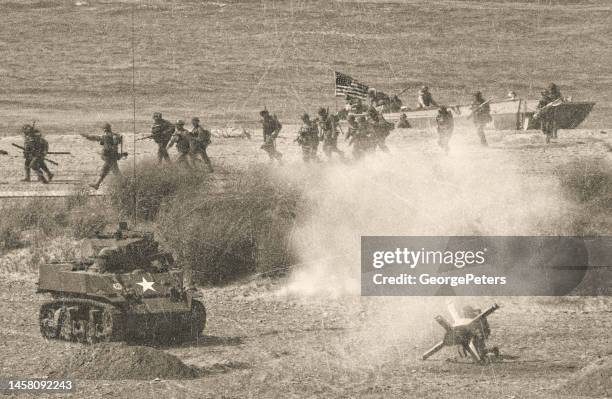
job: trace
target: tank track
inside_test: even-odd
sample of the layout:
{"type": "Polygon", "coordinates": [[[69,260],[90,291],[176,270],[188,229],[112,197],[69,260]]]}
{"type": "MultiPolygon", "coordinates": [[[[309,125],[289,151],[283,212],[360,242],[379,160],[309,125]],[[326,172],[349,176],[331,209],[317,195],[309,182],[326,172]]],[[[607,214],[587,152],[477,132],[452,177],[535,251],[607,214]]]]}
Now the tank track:
{"type": "Polygon", "coordinates": [[[39,316],[40,333],[47,339],[55,339],[88,343],[119,341],[124,339],[124,330],[125,322],[122,312],[114,306],[106,303],[88,299],[70,298],[62,298],[47,302],[41,305],[39,316]]]}

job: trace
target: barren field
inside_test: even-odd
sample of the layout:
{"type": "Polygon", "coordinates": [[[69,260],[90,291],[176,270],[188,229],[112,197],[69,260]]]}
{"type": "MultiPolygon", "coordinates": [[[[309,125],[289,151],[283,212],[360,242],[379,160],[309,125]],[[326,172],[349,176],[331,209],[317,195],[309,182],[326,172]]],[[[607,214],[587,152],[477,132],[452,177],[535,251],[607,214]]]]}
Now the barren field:
{"type": "MultiPolygon", "coordinates": [[[[168,120],[200,116],[205,126],[220,129],[245,126],[255,133],[252,139],[214,137],[208,152],[214,164],[236,167],[235,173],[267,161],[255,122],[263,105],[279,115],[284,125],[277,147],[285,154],[285,165],[272,170],[291,183],[305,174],[321,176],[315,185],[301,188],[320,205],[295,231],[293,242],[301,259],[284,278],[270,279],[255,275],[224,287],[200,287],[208,310],[208,323],[201,341],[151,350],[137,346],[91,347],[43,340],[38,330],[38,307],[48,297],[36,294],[35,252],[25,247],[0,253],[0,376],[27,377],[78,376],[75,397],[170,398],[314,397],[377,398],[612,398],[612,382],[610,374],[612,303],[609,297],[529,298],[459,298],[454,301],[484,307],[496,302],[502,306],[491,318],[491,345],[499,345],[504,361],[483,366],[473,365],[448,348],[424,362],[419,357],[443,335],[433,316],[446,313],[448,298],[365,298],[359,296],[359,235],[612,235],[612,214],[608,203],[584,203],[568,195],[561,180],[569,164],[590,165],[597,162],[611,171],[612,126],[611,59],[612,9],[606,0],[386,1],[100,1],[26,0],[0,2],[0,48],[4,55],[0,70],[0,148],[10,152],[1,159],[0,192],[4,195],[64,195],[94,180],[101,165],[98,145],[74,134],[98,132],[102,122],[108,121],[124,135],[129,158],[119,165],[129,175],[133,163],[155,156],[155,146],[149,141],[133,142],[133,122],[138,138],[149,131],[152,111],[162,111],[168,120]],[[334,105],[332,70],[345,72],[391,94],[409,85],[405,100],[410,104],[419,85],[428,84],[442,103],[466,102],[474,88],[499,98],[511,90],[533,99],[550,80],[560,84],[563,94],[598,104],[580,129],[559,132],[559,139],[546,146],[540,132],[487,132],[490,147],[481,148],[473,131],[456,131],[447,157],[438,149],[434,131],[394,130],[389,138],[390,155],[378,154],[360,163],[331,162],[305,167],[294,139],[300,113],[334,105]],[[50,186],[22,182],[23,160],[11,143],[21,144],[18,127],[35,119],[55,151],[70,151],[72,155],[54,156],[56,177],[50,186]],[[174,365],[178,357],[185,369],[159,370],[138,356],[145,355],[174,365]],[[134,20],[136,87],[132,94],[131,16],[134,20]],[[103,362],[93,360],[97,350],[106,350],[103,362]],[[133,95],[137,104],[133,121],[133,95]]],[[[51,253],[59,245],[52,240],[38,248],[51,253]]],[[[216,174],[211,178],[226,182],[237,176],[216,174]]],[[[21,200],[0,199],[2,207],[21,200]]]]}

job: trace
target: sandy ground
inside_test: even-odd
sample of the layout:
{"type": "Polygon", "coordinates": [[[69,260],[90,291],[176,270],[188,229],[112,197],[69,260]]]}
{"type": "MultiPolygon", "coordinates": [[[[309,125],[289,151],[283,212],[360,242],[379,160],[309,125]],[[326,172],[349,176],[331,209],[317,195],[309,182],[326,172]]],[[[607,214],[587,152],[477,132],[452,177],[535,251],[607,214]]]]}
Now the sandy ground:
{"type": "MultiPolygon", "coordinates": [[[[483,307],[497,301],[503,308],[490,317],[492,329],[491,344],[500,346],[502,353],[514,357],[498,364],[479,366],[458,359],[455,350],[447,349],[427,361],[421,361],[419,356],[441,337],[442,331],[431,318],[444,309],[443,302],[430,298],[363,298],[343,293],[333,296],[305,296],[286,289],[296,281],[255,279],[228,286],[203,290],[209,321],[203,339],[197,343],[162,349],[176,355],[186,363],[212,370],[203,377],[192,380],[146,381],[77,381],[77,397],[164,397],[179,398],[226,397],[308,397],[529,398],[563,398],[557,387],[586,365],[601,356],[612,354],[612,344],[609,332],[612,327],[611,301],[605,298],[471,298],[471,302],[483,307]]],[[[485,161],[487,165],[499,163],[499,169],[486,172],[504,182],[505,176],[512,171],[544,189],[556,181],[551,175],[559,165],[572,160],[610,156],[610,138],[599,130],[578,130],[560,133],[560,139],[547,147],[538,133],[489,132],[490,148],[481,148],[470,132],[458,133],[454,139],[452,156],[485,161]]],[[[77,352],[78,345],[42,340],[37,323],[38,306],[47,297],[35,294],[35,275],[4,275],[0,280],[0,300],[2,304],[0,339],[0,374],[22,377],[48,376],[55,364],[77,352]]],[[[74,136],[50,135],[53,150],[71,150],[74,156],[58,157],[57,182],[47,187],[34,183],[17,183],[21,170],[20,157],[13,152],[2,173],[3,190],[32,189],[39,191],[66,184],[60,180],[86,181],[93,178],[99,165],[96,145],[74,136]]],[[[246,167],[251,163],[267,161],[258,136],[252,140],[216,138],[209,151],[213,161],[246,167]]],[[[392,156],[406,159],[409,168],[410,157],[423,156],[436,160],[442,156],[430,131],[395,130],[389,140],[392,156]]],[[[286,154],[286,169],[300,168],[299,149],[292,141],[295,127],[286,127],[278,149],[286,154]]],[[[136,151],[139,160],[155,153],[152,143],[144,142],[136,151]]],[[[4,138],[0,142],[2,148],[18,138],[4,138]]]]}

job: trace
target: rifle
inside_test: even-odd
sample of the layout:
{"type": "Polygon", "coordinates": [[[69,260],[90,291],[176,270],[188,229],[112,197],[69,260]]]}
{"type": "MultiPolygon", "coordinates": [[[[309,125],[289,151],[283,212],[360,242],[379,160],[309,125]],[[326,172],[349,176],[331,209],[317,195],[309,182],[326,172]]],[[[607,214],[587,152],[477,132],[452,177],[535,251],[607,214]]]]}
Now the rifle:
{"type": "MultiPolygon", "coordinates": [[[[25,148],[21,146],[14,143],[11,143],[11,145],[21,150],[25,153],[25,148]]],[[[49,162],[54,165],[58,166],[60,165],[56,162],[52,160],[45,157],[44,160],[49,162]]]]}
{"type": "Polygon", "coordinates": [[[404,93],[409,89],[411,88],[411,85],[410,85],[406,87],[402,90],[402,91],[395,95],[398,97],[404,93]]]}
{"type": "Polygon", "coordinates": [[[136,141],[140,141],[154,138],[154,135],[149,135],[136,139],[136,141]]]}
{"type": "Polygon", "coordinates": [[[541,113],[549,108],[558,106],[559,105],[563,103],[563,99],[561,98],[559,98],[547,104],[543,107],[535,112],[533,117],[535,118],[533,119],[539,119],[541,115],[541,113]]]}
{"type": "Polygon", "coordinates": [[[477,108],[473,109],[471,113],[467,117],[467,119],[471,119],[473,117],[474,113],[480,109],[485,105],[486,105],[495,99],[493,98],[490,99],[480,104],[477,108]]]}
{"type": "Polygon", "coordinates": [[[4,150],[0,150],[0,155],[8,155],[8,152],[4,150]]]}

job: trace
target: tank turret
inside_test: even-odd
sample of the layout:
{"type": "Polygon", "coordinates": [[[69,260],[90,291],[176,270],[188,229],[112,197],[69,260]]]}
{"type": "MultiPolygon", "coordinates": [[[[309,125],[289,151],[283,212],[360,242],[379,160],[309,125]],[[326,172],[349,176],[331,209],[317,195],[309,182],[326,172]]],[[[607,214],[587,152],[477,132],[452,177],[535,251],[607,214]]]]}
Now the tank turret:
{"type": "Polygon", "coordinates": [[[53,300],[42,304],[40,311],[40,327],[42,335],[47,338],[85,342],[114,341],[138,339],[170,340],[196,339],[204,329],[206,314],[204,306],[193,289],[185,289],[183,283],[183,271],[175,266],[172,254],[159,250],[159,245],[151,232],[130,231],[125,223],[121,223],[116,231],[98,233],[85,241],[79,258],[41,265],[39,274],[38,293],[51,293],[53,300]]]}

